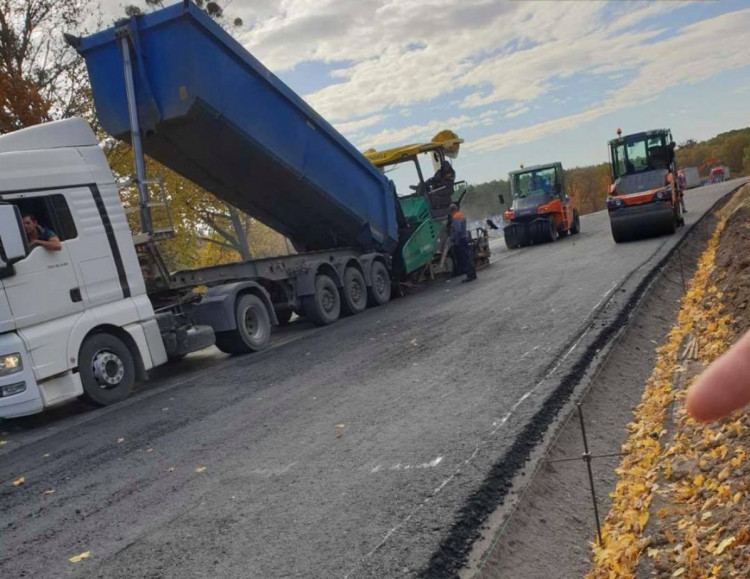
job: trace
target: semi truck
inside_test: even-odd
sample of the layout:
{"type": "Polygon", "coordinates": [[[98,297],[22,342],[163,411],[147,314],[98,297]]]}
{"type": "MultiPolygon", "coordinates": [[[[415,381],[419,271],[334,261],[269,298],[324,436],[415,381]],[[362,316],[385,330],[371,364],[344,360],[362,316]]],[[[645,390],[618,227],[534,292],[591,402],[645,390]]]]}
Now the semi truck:
{"type": "MultiPolygon", "coordinates": [[[[151,13],[119,21],[114,27],[84,38],[65,37],[85,59],[100,125],[109,135],[133,145],[139,216],[137,231],[131,231],[115,178],[93,131],[84,119],[71,119],[39,125],[0,137],[0,419],[28,415],[79,396],[101,406],[124,400],[150,369],[211,345],[233,355],[261,350],[268,345],[273,325],[286,323],[295,311],[321,326],[389,301],[393,282],[407,275],[402,251],[420,224],[406,220],[393,183],[308,105],[203,12],[188,1],[151,13]],[[152,209],[156,206],[145,169],[145,154],[284,234],[294,244],[297,254],[175,272],[168,271],[159,251],[159,240],[170,233],[153,226],[152,209]],[[61,239],[60,251],[30,246],[22,221],[24,216],[61,239]]],[[[435,256],[427,254],[410,262],[415,269],[432,262],[435,256]]]]}
{"type": "Polygon", "coordinates": [[[617,138],[609,141],[611,184],[606,203],[614,241],[618,243],[638,238],[674,233],[684,222],[681,199],[682,194],[675,165],[675,144],[670,129],[658,129],[622,136],[622,131],[618,129],[617,138]]]}
{"type": "MultiPolygon", "coordinates": [[[[562,236],[579,234],[580,230],[580,218],[578,209],[565,192],[564,173],[561,162],[555,162],[518,169],[508,174],[511,191],[511,206],[504,214],[505,225],[503,231],[506,245],[510,250],[529,245],[555,241],[562,236]]],[[[505,204],[504,195],[499,195],[501,205],[505,204]]]]}

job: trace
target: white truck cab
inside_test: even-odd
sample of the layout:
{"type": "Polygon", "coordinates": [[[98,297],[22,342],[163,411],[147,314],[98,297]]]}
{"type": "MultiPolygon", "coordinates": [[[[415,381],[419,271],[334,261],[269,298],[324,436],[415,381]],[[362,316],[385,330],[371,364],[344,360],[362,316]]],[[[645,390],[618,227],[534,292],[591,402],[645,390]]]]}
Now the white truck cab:
{"type": "Polygon", "coordinates": [[[27,415],[81,395],[96,403],[107,404],[123,399],[129,394],[137,377],[143,377],[148,369],[167,361],[167,354],[145,285],[115,180],[93,132],[84,119],[72,119],[35,126],[0,137],[0,419],[27,415]],[[30,247],[22,222],[23,215],[33,215],[41,227],[54,232],[61,242],[61,251],[53,251],[40,246],[30,247]]]}

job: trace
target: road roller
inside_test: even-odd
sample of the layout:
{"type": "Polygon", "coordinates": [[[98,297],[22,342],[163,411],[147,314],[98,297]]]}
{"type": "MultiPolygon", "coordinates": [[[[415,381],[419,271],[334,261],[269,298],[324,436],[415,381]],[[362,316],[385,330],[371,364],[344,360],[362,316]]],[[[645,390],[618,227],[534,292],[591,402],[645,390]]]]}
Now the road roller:
{"type": "MultiPolygon", "coordinates": [[[[504,213],[504,219],[508,223],[503,229],[506,245],[510,250],[529,245],[555,241],[562,236],[577,234],[580,230],[580,217],[574,201],[565,194],[563,167],[561,163],[556,162],[528,167],[509,173],[509,180],[511,188],[512,202],[510,209],[504,213]]],[[[505,205],[505,198],[500,194],[500,203],[505,205]]]]}
{"type": "Polygon", "coordinates": [[[670,129],[658,129],[622,136],[622,131],[617,129],[617,138],[609,141],[611,184],[606,202],[613,238],[616,243],[666,234],[673,234],[684,222],[680,200],[682,193],[675,165],[675,144],[670,129]]]}

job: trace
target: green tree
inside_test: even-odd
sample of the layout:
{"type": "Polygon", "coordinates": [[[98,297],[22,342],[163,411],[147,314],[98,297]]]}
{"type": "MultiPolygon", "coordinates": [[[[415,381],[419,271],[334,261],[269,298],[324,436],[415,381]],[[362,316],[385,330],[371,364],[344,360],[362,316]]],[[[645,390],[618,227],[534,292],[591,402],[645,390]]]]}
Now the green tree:
{"type": "Polygon", "coordinates": [[[726,137],[721,145],[719,150],[722,163],[728,166],[733,174],[742,173],[744,162],[744,154],[745,150],[750,144],[750,131],[747,132],[737,132],[726,137]]]}

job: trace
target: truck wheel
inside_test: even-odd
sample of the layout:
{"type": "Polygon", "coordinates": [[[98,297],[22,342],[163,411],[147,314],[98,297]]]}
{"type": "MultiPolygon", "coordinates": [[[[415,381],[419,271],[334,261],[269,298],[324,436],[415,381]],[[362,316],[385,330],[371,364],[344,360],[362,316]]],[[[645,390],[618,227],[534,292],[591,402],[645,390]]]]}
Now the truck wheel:
{"type": "Polygon", "coordinates": [[[135,364],[129,348],[118,338],[111,334],[102,333],[93,335],[86,339],[81,348],[79,355],[79,371],[83,389],[83,398],[99,406],[104,406],[121,401],[129,396],[135,383],[135,364]]]}
{"type": "Polygon", "coordinates": [[[372,284],[369,290],[369,296],[371,304],[375,306],[383,305],[389,301],[391,296],[391,279],[388,271],[384,264],[378,260],[372,263],[371,278],[372,284]]]}
{"type": "Polygon", "coordinates": [[[578,211],[574,211],[574,216],[573,223],[569,232],[573,235],[578,234],[580,231],[580,217],[578,211]]]}
{"type": "Polygon", "coordinates": [[[321,326],[330,324],[338,320],[341,312],[341,301],[337,286],[329,276],[324,274],[318,274],[315,279],[315,294],[303,297],[303,305],[306,316],[316,325],[321,326]]]}
{"type": "Polygon", "coordinates": [[[348,267],[345,271],[344,275],[342,295],[342,310],[345,315],[355,315],[364,311],[367,306],[367,287],[363,274],[355,267],[348,267]]]}
{"type": "Polygon", "coordinates": [[[242,294],[237,300],[235,307],[235,320],[238,327],[233,330],[216,333],[216,346],[223,352],[230,354],[243,354],[264,349],[269,345],[271,329],[270,317],[264,303],[258,296],[251,294],[242,294]]]}

